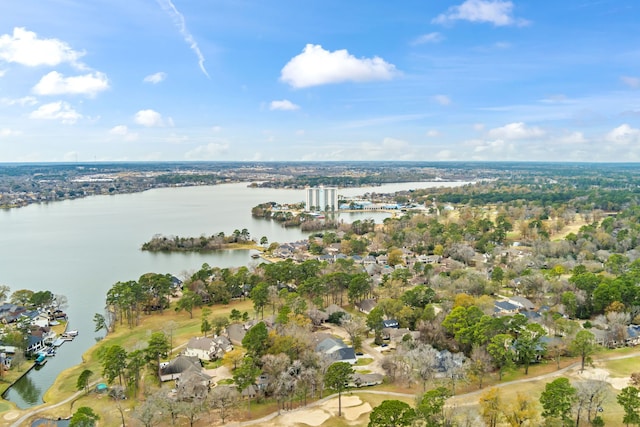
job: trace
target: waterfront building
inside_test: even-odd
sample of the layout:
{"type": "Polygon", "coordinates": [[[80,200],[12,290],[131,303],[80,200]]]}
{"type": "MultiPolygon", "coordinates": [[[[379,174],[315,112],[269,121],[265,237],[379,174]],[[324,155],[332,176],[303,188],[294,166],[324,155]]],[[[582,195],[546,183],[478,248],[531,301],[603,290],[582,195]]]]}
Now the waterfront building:
{"type": "Polygon", "coordinates": [[[336,187],[328,187],[321,186],[317,187],[310,187],[305,189],[306,195],[306,202],[305,207],[306,211],[334,211],[338,210],[338,191],[336,187]]]}

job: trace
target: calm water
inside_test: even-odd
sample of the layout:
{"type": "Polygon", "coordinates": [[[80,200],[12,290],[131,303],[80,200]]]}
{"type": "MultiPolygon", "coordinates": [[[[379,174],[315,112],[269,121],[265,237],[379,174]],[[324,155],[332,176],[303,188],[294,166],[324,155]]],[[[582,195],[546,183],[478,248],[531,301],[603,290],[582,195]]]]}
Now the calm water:
{"type": "MultiPolygon", "coordinates": [[[[251,218],[251,207],[264,202],[294,203],[304,201],[304,192],[300,190],[252,189],[241,183],[214,186],[159,189],[140,193],[112,196],[102,196],[38,205],[0,212],[0,284],[6,284],[14,291],[19,289],[46,290],[67,296],[70,328],[79,330],[80,334],[74,341],[65,343],[42,369],[32,371],[7,392],[6,398],[23,408],[41,404],[42,396],[62,370],[80,363],[82,353],[95,343],[93,314],[102,313],[107,290],[117,281],[135,280],[146,272],[169,273],[179,276],[195,271],[205,262],[213,266],[232,267],[256,263],[247,251],[221,251],[210,254],[154,254],[139,250],[141,244],[156,234],[188,236],[210,235],[222,231],[229,235],[236,229],[246,228],[255,239],[265,235],[272,242],[290,242],[307,237],[297,228],[286,229],[274,222],[251,218]]],[[[445,185],[459,185],[463,183],[403,183],[355,189],[340,190],[340,194],[354,196],[370,192],[378,193],[445,185]]],[[[389,215],[385,213],[362,212],[340,215],[345,222],[370,218],[380,222],[389,215]]]]}

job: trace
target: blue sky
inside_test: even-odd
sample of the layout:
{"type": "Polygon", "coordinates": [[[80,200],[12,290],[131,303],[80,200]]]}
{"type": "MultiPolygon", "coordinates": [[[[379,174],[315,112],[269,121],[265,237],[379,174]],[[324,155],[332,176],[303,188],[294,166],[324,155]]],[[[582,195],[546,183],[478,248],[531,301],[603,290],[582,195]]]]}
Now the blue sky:
{"type": "Polygon", "coordinates": [[[7,0],[0,3],[0,162],[23,161],[284,160],[425,160],[640,161],[640,3],[634,0],[418,0],[389,1],[295,0],[7,0]]]}

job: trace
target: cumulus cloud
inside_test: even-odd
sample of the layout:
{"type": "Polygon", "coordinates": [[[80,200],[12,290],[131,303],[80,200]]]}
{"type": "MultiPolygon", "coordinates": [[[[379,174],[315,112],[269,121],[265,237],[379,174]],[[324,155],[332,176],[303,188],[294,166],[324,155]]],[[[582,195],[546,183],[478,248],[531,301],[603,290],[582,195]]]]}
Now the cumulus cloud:
{"type": "Polygon", "coordinates": [[[578,131],[574,131],[565,134],[556,139],[557,141],[564,144],[580,144],[588,142],[583,133],[578,131]]]}
{"type": "Polygon", "coordinates": [[[302,53],[294,57],[282,68],[280,80],[295,88],[301,88],[329,84],[347,82],[361,82],[392,79],[397,73],[395,65],[388,63],[379,57],[369,58],[357,58],[344,49],[331,52],[324,49],[319,45],[307,44],[302,53]]]}
{"type": "Polygon", "coordinates": [[[30,96],[19,98],[14,99],[6,98],[0,98],[0,105],[9,106],[19,105],[20,106],[32,106],[38,103],[37,98],[30,96]]]}
{"type": "Polygon", "coordinates": [[[623,83],[628,86],[634,89],[640,88],[640,78],[636,77],[626,76],[621,76],[620,78],[623,83]]]}
{"type": "Polygon", "coordinates": [[[55,71],[52,71],[41,78],[41,80],[33,87],[32,91],[37,94],[42,95],[59,95],[63,94],[76,95],[86,95],[92,97],[98,93],[109,88],[109,82],[105,73],[96,72],[78,76],[67,77],[55,71]]]}
{"type": "Polygon", "coordinates": [[[31,113],[29,117],[34,119],[53,120],[59,120],[65,124],[73,124],[78,120],[82,118],[83,116],[72,108],[67,102],[59,101],[40,106],[39,108],[31,113]]]}
{"type": "Polygon", "coordinates": [[[185,158],[189,160],[214,160],[218,159],[221,155],[226,153],[229,148],[229,144],[225,142],[213,142],[206,145],[199,146],[194,149],[189,151],[185,154],[185,158]]]}
{"type": "Polygon", "coordinates": [[[145,110],[141,110],[136,113],[134,117],[134,121],[138,124],[147,127],[157,127],[164,126],[164,121],[161,114],[151,109],[147,109],[145,110]]]}
{"type": "Polygon", "coordinates": [[[441,24],[447,24],[457,20],[463,20],[473,22],[486,23],[490,23],[496,26],[527,25],[528,21],[521,19],[517,19],[513,17],[513,3],[510,1],[496,0],[467,0],[459,5],[450,7],[445,13],[439,15],[431,21],[434,23],[441,24]]]}
{"type": "Polygon", "coordinates": [[[612,130],[606,134],[606,139],[612,143],[621,144],[640,143],[640,129],[634,128],[627,124],[622,124],[612,130]]]}
{"type": "Polygon", "coordinates": [[[204,66],[205,59],[197,43],[192,35],[187,28],[185,18],[177,9],[171,0],[157,0],[158,4],[170,15],[183,38],[190,48],[196,55],[198,58],[198,63],[201,70],[208,78],[209,76],[204,66]]]}
{"type": "Polygon", "coordinates": [[[414,45],[429,44],[433,44],[438,43],[444,40],[445,38],[441,33],[437,32],[432,32],[420,36],[413,40],[412,44],[414,45]]]}
{"type": "Polygon", "coordinates": [[[545,131],[538,127],[528,127],[522,122],[514,122],[516,123],[511,123],[504,126],[492,129],[488,131],[488,136],[492,138],[510,140],[528,139],[541,137],[545,135],[545,131]]]}
{"type": "Polygon", "coordinates": [[[297,105],[288,100],[284,99],[286,100],[275,100],[270,103],[269,109],[271,110],[292,111],[300,109],[300,106],[297,105]]]}
{"type": "Polygon", "coordinates": [[[443,106],[447,106],[451,104],[452,102],[451,100],[448,96],[440,94],[438,95],[433,96],[434,101],[443,106]]]}
{"type": "Polygon", "coordinates": [[[163,72],[159,72],[146,76],[143,80],[143,82],[148,83],[157,84],[165,80],[167,76],[167,74],[163,72]]]}
{"type": "Polygon", "coordinates": [[[77,61],[84,55],[84,52],[75,51],[66,43],[55,38],[49,39],[40,39],[35,32],[29,31],[21,27],[15,27],[12,34],[4,34],[0,36],[0,60],[32,67],[44,65],[49,66],[56,66],[62,63],[69,63],[79,68],[83,68],[83,65],[77,61]]]}
{"type": "Polygon", "coordinates": [[[128,142],[137,140],[139,136],[138,133],[131,132],[126,125],[118,125],[113,127],[113,128],[109,130],[109,134],[117,136],[128,142]]]}

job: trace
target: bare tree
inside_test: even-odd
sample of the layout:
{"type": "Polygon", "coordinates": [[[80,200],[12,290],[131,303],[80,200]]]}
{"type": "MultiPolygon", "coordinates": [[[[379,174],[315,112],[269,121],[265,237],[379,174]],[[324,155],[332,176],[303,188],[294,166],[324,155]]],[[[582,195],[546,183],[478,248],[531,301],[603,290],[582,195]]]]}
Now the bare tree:
{"type": "Polygon", "coordinates": [[[132,416],[136,419],[140,421],[145,427],[151,427],[157,425],[162,416],[161,409],[158,404],[158,400],[154,397],[150,395],[145,401],[135,407],[132,416]]]}
{"type": "Polygon", "coordinates": [[[217,410],[223,425],[231,413],[236,407],[240,399],[240,395],[235,387],[232,387],[223,385],[219,385],[211,390],[209,394],[209,402],[211,407],[217,410]]]}
{"type": "Polygon", "coordinates": [[[196,421],[198,421],[207,411],[206,405],[204,399],[195,399],[189,402],[185,401],[179,403],[179,415],[188,420],[190,427],[193,427],[196,421]]]}
{"type": "Polygon", "coordinates": [[[430,345],[421,343],[419,343],[415,348],[407,352],[405,357],[413,372],[413,374],[418,380],[422,382],[423,387],[423,391],[426,391],[427,383],[428,381],[433,379],[437,370],[437,359],[439,352],[430,345]]]}
{"type": "Polygon", "coordinates": [[[446,376],[451,381],[452,393],[455,396],[455,388],[457,382],[466,378],[466,371],[467,367],[465,366],[466,358],[463,353],[452,353],[445,350],[442,357],[442,366],[444,367],[446,376]]]}
{"type": "Polygon", "coordinates": [[[608,384],[606,381],[600,380],[587,380],[575,383],[574,385],[577,390],[576,399],[573,409],[576,415],[576,425],[579,425],[582,412],[586,410],[588,422],[591,424],[592,418],[596,416],[599,410],[602,406],[604,402],[610,395],[608,384]]]}
{"type": "Polygon", "coordinates": [[[351,316],[347,318],[342,318],[340,325],[346,331],[350,338],[352,345],[356,351],[360,349],[362,338],[362,336],[368,329],[363,318],[359,316],[351,316]]]}

